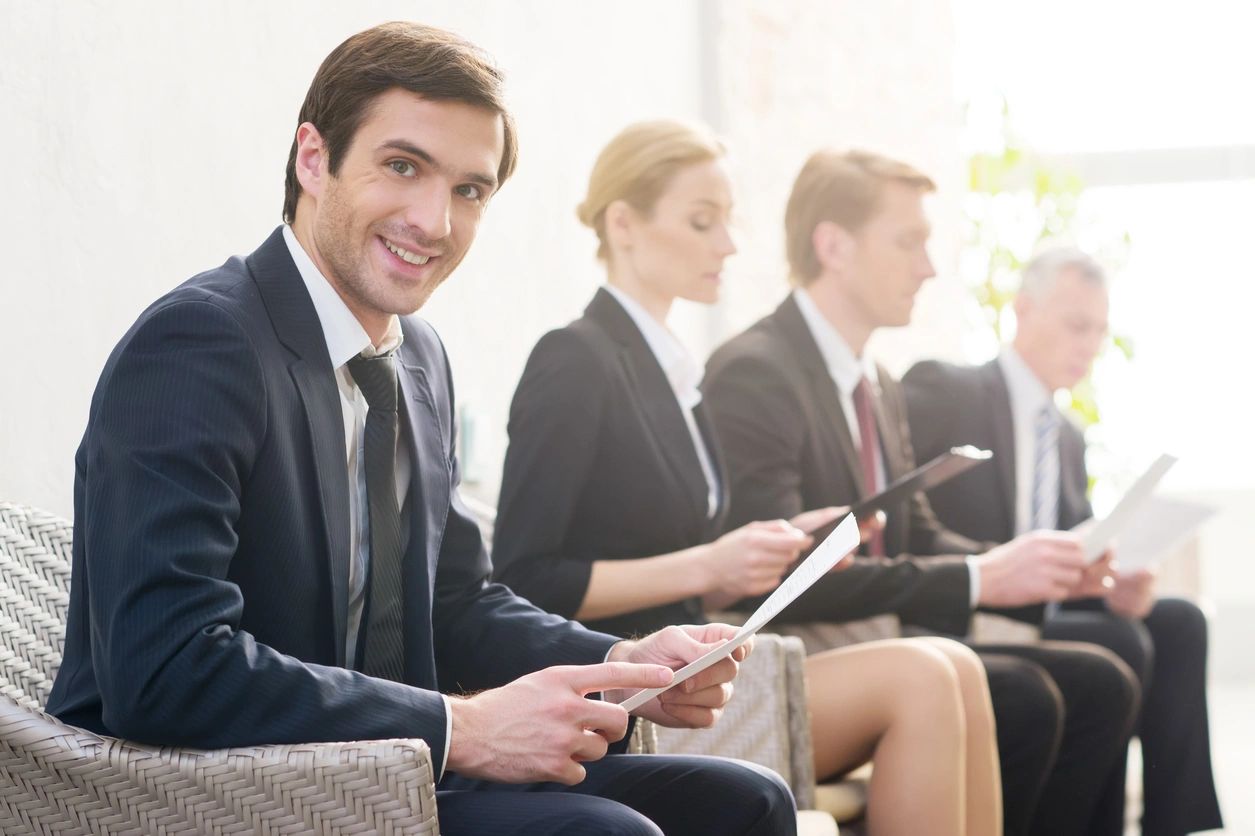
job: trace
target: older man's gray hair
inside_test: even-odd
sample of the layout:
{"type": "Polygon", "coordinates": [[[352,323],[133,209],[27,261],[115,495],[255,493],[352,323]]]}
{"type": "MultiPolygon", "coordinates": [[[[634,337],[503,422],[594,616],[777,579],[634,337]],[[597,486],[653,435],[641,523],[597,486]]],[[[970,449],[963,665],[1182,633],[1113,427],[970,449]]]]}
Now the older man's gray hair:
{"type": "Polygon", "coordinates": [[[1108,283],[1106,273],[1096,259],[1080,249],[1073,246],[1053,246],[1038,253],[1026,264],[1022,272],[1019,292],[1035,299],[1039,299],[1053,287],[1061,273],[1067,270],[1074,270],[1085,280],[1107,289],[1108,283]]]}

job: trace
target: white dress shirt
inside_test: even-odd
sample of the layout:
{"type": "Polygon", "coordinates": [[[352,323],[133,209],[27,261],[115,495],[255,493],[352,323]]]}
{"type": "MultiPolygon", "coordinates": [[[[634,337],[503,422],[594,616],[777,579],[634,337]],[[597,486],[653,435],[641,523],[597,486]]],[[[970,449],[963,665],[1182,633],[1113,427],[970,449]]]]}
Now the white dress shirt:
{"type": "MultiPolygon", "coordinates": [[[[344,427],[346,472],[351,486],[349,493],[350,547],[346,649],[346,667],[354,669],[369,567],[369,522],[365,467],[364,426],[369,407],[346,365],[355,355],[375,356],[395,351],[403,341],[399,318],[391,316],[385,336],[379,346],[375,346],[363,327],[302,247],[289,226],[284,225],[282,234],[312,301],[320,322],[339,391],[344,427]]],[[[404,505],[410,483],[412,467],[405,432],[399,432],[394,470],[398,510],[404,505]]],[[[444,697],[446,713],[445,763],[441,767],[442,775],[448,757],[452,720],[448,698],[444,697]]]]}
{"type": "MultiPolygon", "coordinates": [[[[854,390],[863,377],[867,378],[876,397],[880,397],[877,368],[869,355],[857,356],[843,337],[820,311],[808,292],[803,287],[793,290],[793,298],[799,309],[818,348],[838,392],[839,401],[855,445],[861,449],[861,438],[853,397],[854,390]]],[[[974,608],[979,600],[980,591],[979,574],[972,557],[968,556],[966,561],[969,569],[969,602],[974,608]]],[[[882,450],[876,449],[875,454],[877,480],[880,487],[887,484],[882,450]]]]}
{"type": "MultiPolygon", "coordinates": [[[[1036,423],[1043,407],[1054,408],[1053,396],[1014,348],[1009,345],[1003,347],[998,357],[999,366],[1006,381],[1012,414],[1015,457],[1015,532],[1017,536],[1031,530],[1033,526],[1032,502],[1035,479],[1034,467],[1037,459],[1036,442],[1036,423]]],[[[1053,484],[1058,484],[1059,457],[1056,450],[1055,455],[1047,456],[1042,466],[1055,469],[1053,484]]]]}
{"type": "Polygon", "coordinates": [[[713,518],[717,512],[719,500],[719,485],[709,452],[694,418],[693,410],[701,400],[699,385],[701,377],[700,367],[681,343],[669,330],[650,315],[638,301],[608,283],[605,288],[621,305],[638,328],[665,375],[679,404],[708,488],[707,518],[713,518]]]}
{"type": "MultiPolygon", "coordinates": [[[[863,448],[853,396],[855,388],[865,376],[876,398],[880,396],[877,368],[868,354],[858,357],[837,330],[821,313],[809,293],[802,288],[796,288],[792,295],[818,348],[838,392],[839,401],[852,439],[857,449],[863,448]]],[[[874,450],[877,484],[882,487],[886,485],[883,450],[874,450]]],[[[873,486],[866,486],[869,495],[874,493],[873,486]]]]}

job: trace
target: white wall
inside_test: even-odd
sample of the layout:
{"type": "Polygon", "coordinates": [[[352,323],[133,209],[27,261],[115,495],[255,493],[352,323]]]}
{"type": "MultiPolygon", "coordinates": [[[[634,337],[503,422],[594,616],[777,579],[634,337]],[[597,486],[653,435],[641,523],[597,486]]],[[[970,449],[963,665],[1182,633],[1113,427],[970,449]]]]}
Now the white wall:
{"type": "MultiPolygon", "coordinates": [[[[592,160],[604,142],[629,120],[663,115],[707,119],[727,135],[736,153],[743,255],[730,265],[728,301],[718,312],[679,311],[677,326],[698,352],[765,312],[784,292],[779,221],[788,187],[807,152],[822,144],[861,144],[900,154],[932,171],[944,187],[936,208],[936,251],[943,274],[953,274],[960,167],[950,86],[951,39],[948,0],[814,3],[755,0],[639,0],[631,4],[569,0],[494,2],[242,2],[77,2],[0,4],[0,154],[8,173],[0,229],[0,496],[71,514],[72,462],[97,374],[114,343],[148,302],[190,275],[255,247],[279,221],[284,165],[301,99],[320,59],[347,35],[383,20],[412,17],[459,31],[491,52],[506,70],[523,146],[519,172],[493,203],[471,255],[423,313],[439,327],[453,356],[461,403],[477,426],[470,472],[493,487],[498,478],[508,403],[527,353],[542,332],[577,316],[598,281],[592,236],[576,224],[573,214],[592,160]]],[[[939,312],[953,293],[937,285],[920,306],[929,347],[957,346],[958,335],[939,312]]],[[[917,339],[909,349],[888,345],[894,358],[924,351],[917,339]]]]}

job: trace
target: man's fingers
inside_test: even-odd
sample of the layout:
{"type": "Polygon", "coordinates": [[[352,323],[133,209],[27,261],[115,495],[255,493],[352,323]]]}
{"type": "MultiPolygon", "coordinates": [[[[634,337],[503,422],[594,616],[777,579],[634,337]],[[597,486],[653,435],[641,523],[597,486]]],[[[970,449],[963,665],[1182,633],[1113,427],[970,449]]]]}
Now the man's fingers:
{"type": "Polygon", "coordinates": [[[618,689],[639,689],[665,686],[670,683],[674,673],[663,665],[622,662],[606,662],[598,664],[582,666],[563,666],[550,669],[571,687],[582,695],[594,692],[618,689]]]}
{"type": "Polygon", "coordinates": [[[586,762],[599,760],[607,754],[610,741],[602,735],[592,730],[584,730],[577,742],[571,754],[572,761],[581,762],[586,762]]]}
{"type": "Polygon", "coordinates": [[[734,688],[731,682],[721,682],[690,692],[682,688],[674,688],[662,694],[659,698],[660,702],[712,708],[720,708],[727,704],[734,692],[734,688]]]}
{"type": "Polygon", "coordinates": [[[716,684],[730,682],[735,678],[739,668],[738,663],[729,657],[720,660],[709,667],[681,683],[676,689],[690,694],[716,684]]]}
{"type": "Polygon", "coordinates": [[[722,713],[721,709],[693,706],[684,704],[664,703],[661,706],[663,712],[677,721],[674,725],[692,728],[709,728],[715,725],[722,713]]]}
{"type": "Polygon", "coordinates": [[[606,740],[612,742],[622,739],[626,733],[629,719],[628,713],[616,703],[580,698],[580,704],[575,707],[575,716],[571,718],[573,722],[581,726],[598,732],[606,740]]]}
{"type": "Polygon", "coordinates": [[[809,535],[785,523],[786,529],[759,529],[754,531],[749,538],[752,545],[761,549],[778,552],[801,548],[807,541],[811,539],[809,535]]]}
{"type": "Polygon", "coordinates": [[[586,770],[581,764],[571,760],[567,760],[567,762],[553,778],[556,782],[571,786],[581,783],[586,778],[586,770]]]}

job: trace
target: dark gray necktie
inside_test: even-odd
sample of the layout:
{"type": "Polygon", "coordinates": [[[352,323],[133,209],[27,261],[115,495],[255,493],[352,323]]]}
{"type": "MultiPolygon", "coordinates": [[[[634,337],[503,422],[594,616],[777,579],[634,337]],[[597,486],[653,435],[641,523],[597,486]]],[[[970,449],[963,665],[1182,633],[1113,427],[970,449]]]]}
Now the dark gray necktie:
{"type": "Polygon", "coordinates": [[[348,361],[348,368],[369,406],[364,431],[364,442],[369,530],[369,615],[361,670],[368,675],[402,682],[404,671],[402,619],[403,611],[401,564],[402,554],[401,528],[395,481],[395,462],[398,430],[397,381],[392,354],[375,357],[356,356],[348,361]]]}

